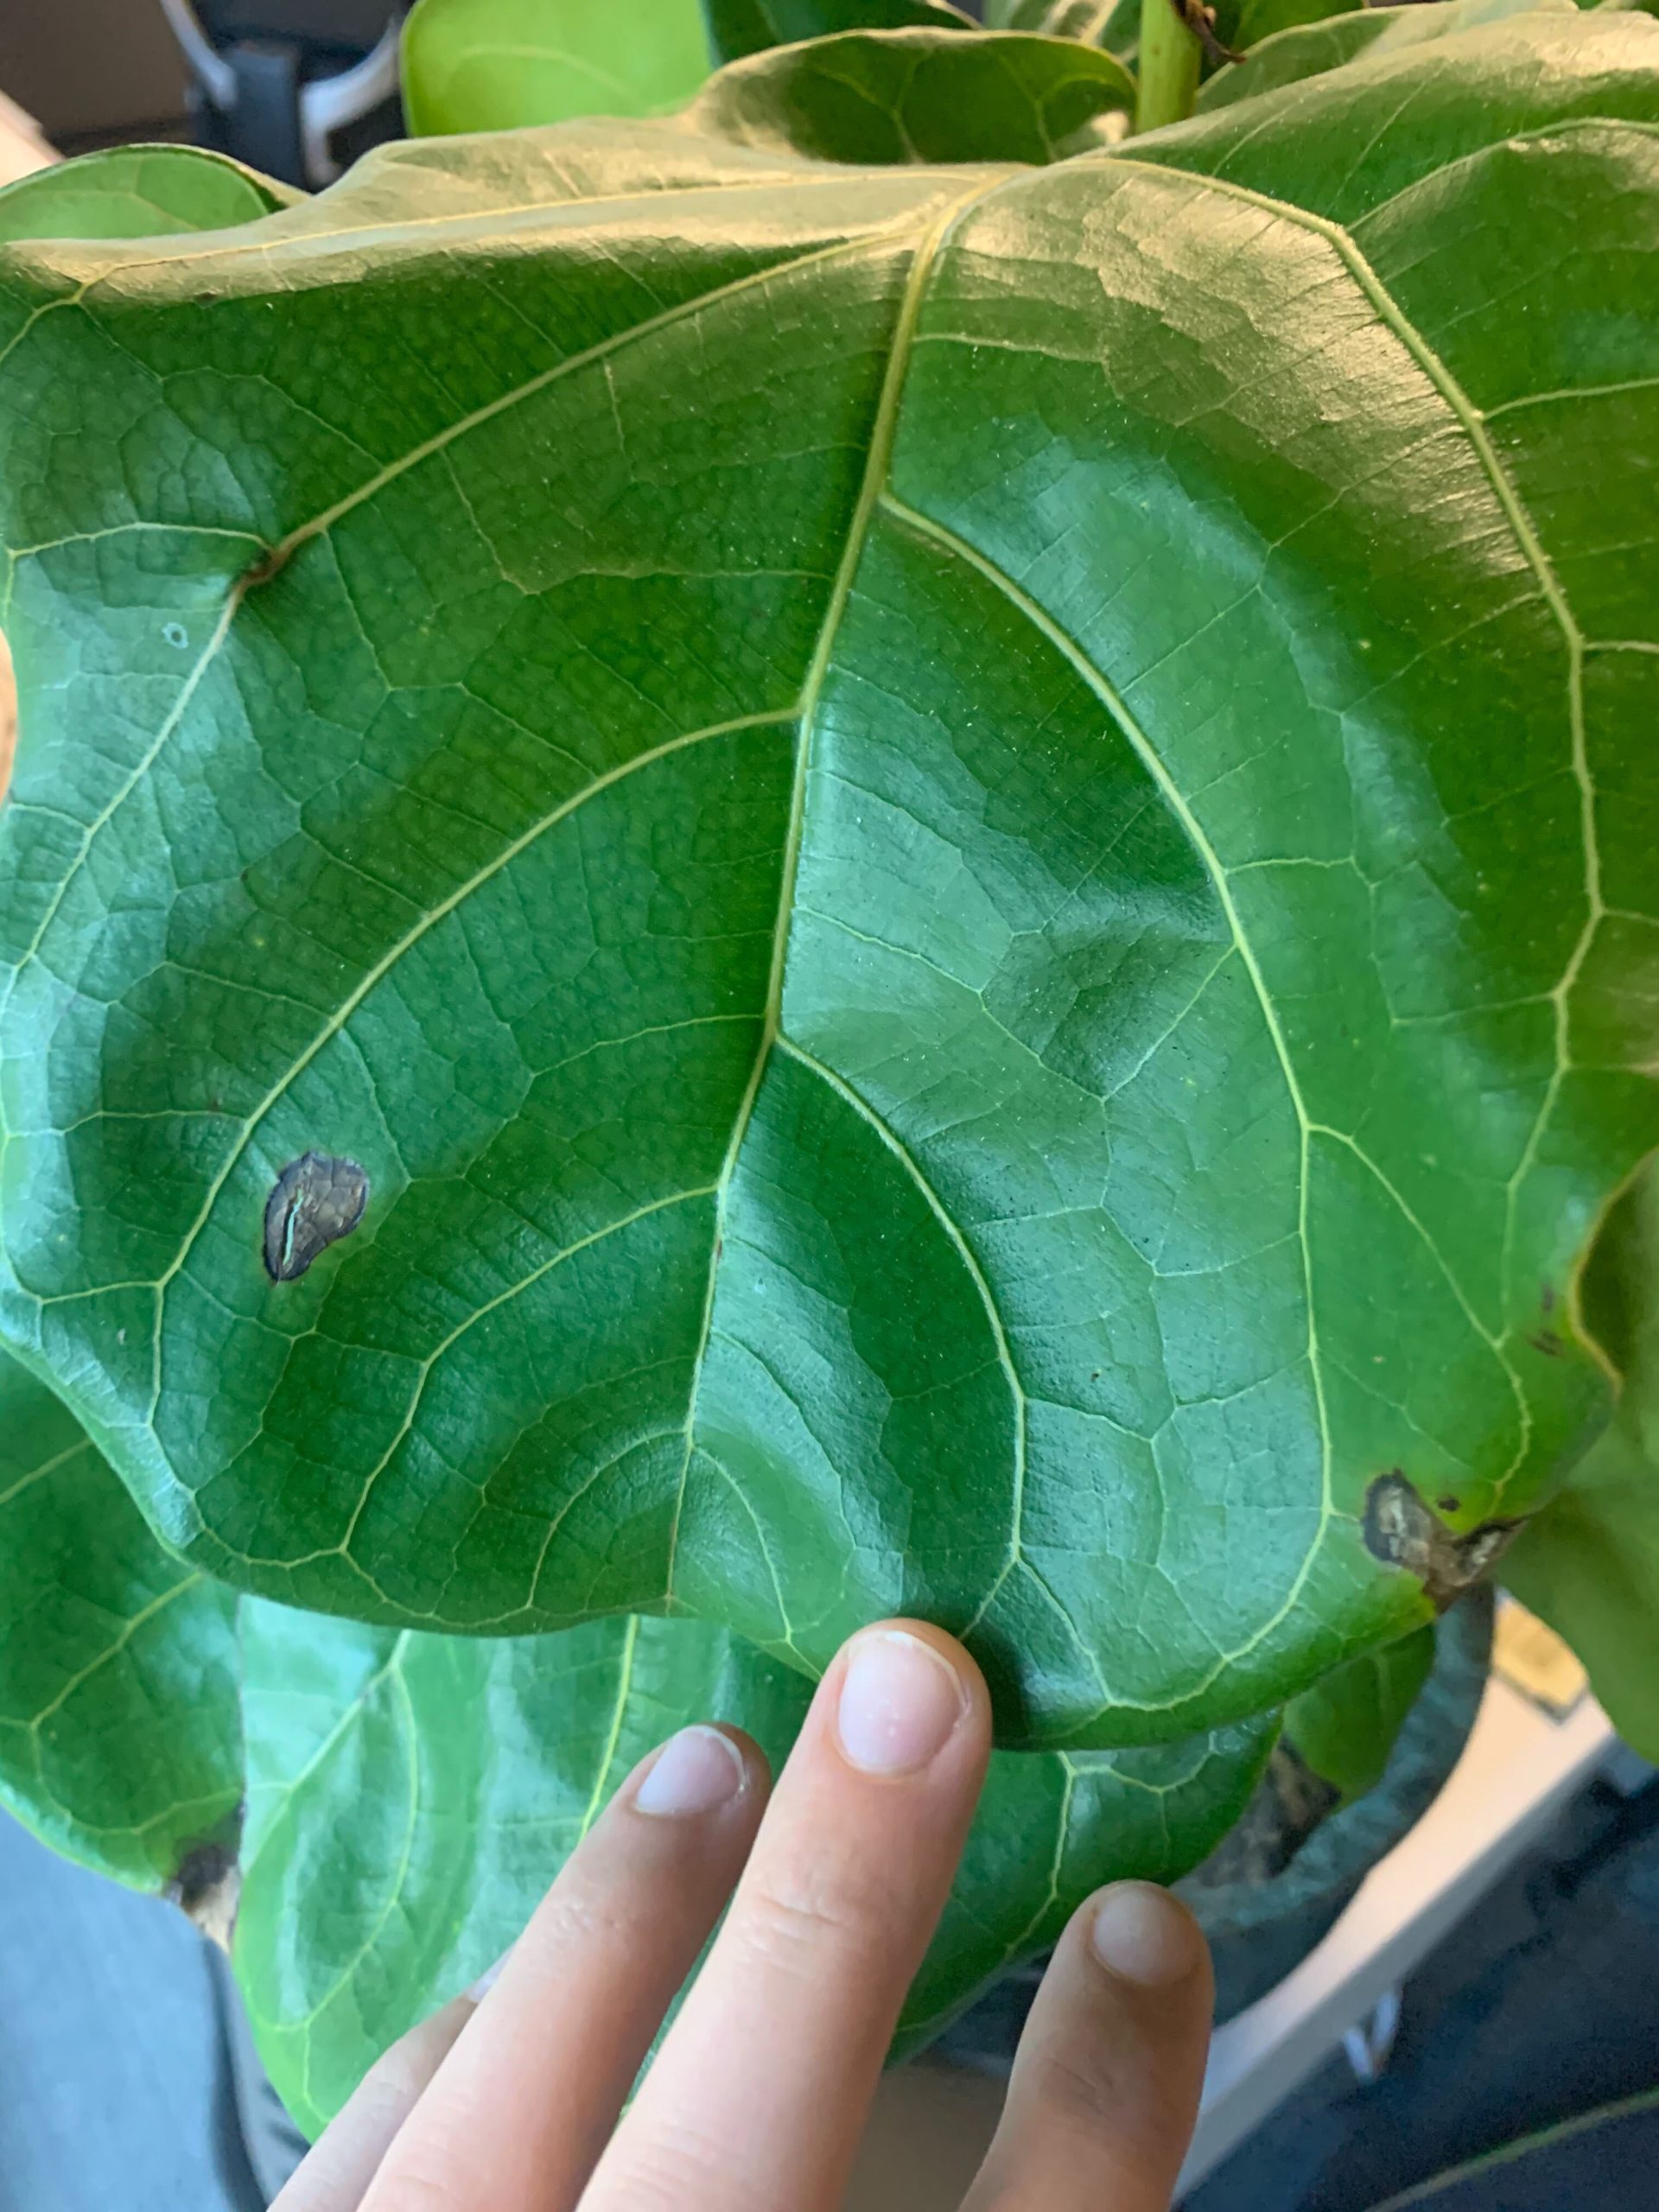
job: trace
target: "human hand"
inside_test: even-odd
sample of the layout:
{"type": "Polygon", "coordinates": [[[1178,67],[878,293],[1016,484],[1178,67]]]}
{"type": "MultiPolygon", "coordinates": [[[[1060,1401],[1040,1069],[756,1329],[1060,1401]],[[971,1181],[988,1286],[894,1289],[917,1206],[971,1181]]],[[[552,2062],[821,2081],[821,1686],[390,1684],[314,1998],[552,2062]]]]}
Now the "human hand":
{"type": "MultiPolygon", "coordinates": [[[[278,2199],[273,2212],[836,2212],[898,2015],[945,1901],[984,1776],[990,1747],[989,1704],[979,1671],[959,1643],[922,1624],[895,1621],[855,1636],[829,1669],[770,1802],[765,1757],[740,1731],[690,1727],[636,1767],[558,1878],[490,1986],[454,2000],[385,2055],[278,2199]],[[619,2120],[653,2037],[729,1897],[731,1906],[709,1955],[632,2105],[619,2120]]],[[[1022,2037],[1002,2120],[965,2212],[1166,2212],[1197,2113],[1213,1997],[1204,1938],[1185,1907],[1150,1884],[1122,1883],[1081,1907],[1059,1942],[1022,2037]]]]}

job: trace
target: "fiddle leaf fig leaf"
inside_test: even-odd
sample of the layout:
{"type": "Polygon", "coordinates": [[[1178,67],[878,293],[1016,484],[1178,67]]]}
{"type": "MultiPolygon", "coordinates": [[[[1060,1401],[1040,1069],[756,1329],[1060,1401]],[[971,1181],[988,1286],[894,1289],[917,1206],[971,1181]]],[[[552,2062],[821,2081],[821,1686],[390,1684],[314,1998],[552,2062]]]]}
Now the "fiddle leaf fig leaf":
{"type": "Polygon", "coordinates": [[[1305,1765],[1336,1789],[1342,1802],[1351,1802],[1380,1782],[1399,1732],[1433,1668],[1436,1649],[1434,1628],[1428,1625],[1392,1644],[1351,1660],[1292,1700],[1284,1712],[1284,1736],[1305,1765]]]}
{"type": "Polygon", "coordinates": [[[1659,1761],[1659,1172],[1650,1166],[1614,1209],[1590,1264],[1605,1276],[1599,1287],[1617,1302],[1605,1339],[1624,1375],[1614,1421],[1578,1463],[1567,1490],[1522,1535],[1504,1562],[1503,1580],[1518,1597],[1569,1643],[1588,1669],[1593,1690],[1622,1735],[1646,1757],[1659,1761]]]}
{"type": "MultiPolygon", "coordinates": [[[[287,2106],[308,2133],[320,2131],[387,2044],[474,1980],[512,1943],[561,1865],[639,1758],[686,1721],[715,1719],[740,1723],[781,1767],[811,1695],[804,1678],[705,1624],[635,1619],[592,1624],[554,1637],[483,1640],[374,1630],[249,1601],[243,1616],[249,1788],[245,1878],[234,1957],[262,2055],[287,2106]]],[[[943,1923],[899,2023],[899,2051],[923,2044],[998,1970],[1046,1948],[1092,1887],[1116,1877],[1171,1880],[1203,1858],[1242,1810],[1264,1763],[1276,1726],[1265,1720],[1180,1745],[1108,1754],[997,1754],[943,1923]]]]}
{"type": "Polygon", "coordinates": [[[700,0],[629,0],[627,6],[596,7],[588,0],[419,0],[404,23],[401,58],[404,102],[410,131],[420,135],[495,130],[589,115],[649,116],[673,110],[691,95],[709,71],[709,54],[700,0]]]}
{"type": "Polygon", "coordinates": [[[850,163],[1019,162],[1039,166],[1062,157],[1097,117],[1134,105],[1135,82],[1115,56],[1087,45],[1016,33],[987,33],[970,40],[919,29],[877,36],[855,33],[764,54],[721,71],[704,92],[691,119],[744,145],[850,163]]]}
{"type": "Polygon", "coordinates": [[[130,1885],[196,1901],[232,1861],[243,1783],[232,1593],[161,1550],[124,1486],[54,1394],[0,1353],[0,1803],[61,1853],[130,1885]]]}
{"type": "Polygon", "coordinates": [[[24,730],[0,842],[0,1327],[61,1388],[169,1545],[240,1588],[393,1628],[520,1635],[629,1611],[692,1615],[816,1672],[854,1626],[906,1609],[965,1633],[990,1677],[1004,1741],[1071,1747],[1170,1741],[1260,1712],[1416,1625],[1545,1501],[1610,1396],[1566,1292],[1606,1198],[1659,1136],[1652,1032],[1659,933],[1652,875],[1659,26],[1637,15],[1530,16],[1353,65],[1052,168],[832,164],[683,118],[426,143],[372,158],[323,198],[212,240],[16,245],[0,263],[0,496],[24,730]],[[294,1274],[264,1258],[284,1174],[308,1158],[349,1166],[365,1203],[294,1274]]]}
{"type": "Polygon", "coordinates": [[[0,244],[53,238],[118,239],[214,230],[245,223],[296,201],[301,195],[219,154],[181,145],[123,146],[96,152],[70,162],[37,170],[0,190],[0,244]]]}
{"type": "MultiPolygon", "coordinates": [[[[300,2124],[318,2132],[387,2043],[473,1980],[513,1941],[564,1859],[639,1758],[689,1720],[728,1719],[747,1729],[780,1769],[812,1694],[804,1677],[702,1624],[610,1619],[554,1637],[486,1640],[394,1632],[243,1599],[238,1649],[235,1594],[162,1550],[121,1484],[52,1391],[0,1355],[0,1802],[60,1851],[133,1886],[167,1892],[225,1936],[235,1915],[234,1959],[267,2064],[300,2124]]],[[[1045,1949],[1091,1887],[1120,1876],[1172,1880],[1205,1856],[1249,1798],[1277,1728],[1270,1718],[1181,1745],[1106,1754],[997,1754],[944,1917],[901,2022],[900,2049],[923,2044],[1001,1967],[1045,1949]]]]}
{"type": "Polygon", "coordinates": [[[717,61],[731,61],[766,49],[859,30],[887,31],[916,28],[976,32],[979,28],[971,16],[940,0],[702,0],[709,35],[717,61]]]}
{"type": "Polygon", "coordinates": [[[1197,105],[1200,112],[1259,95],[1349,63],[1366,54],[1376,59],[1510,16],[1537,12],[1576,13],[1576,0],[1415,0],[1415,3],[1363,9],[1282,29],[1251,45],[1239,65],[1217,70],[1200,88],[1197,105]]]}

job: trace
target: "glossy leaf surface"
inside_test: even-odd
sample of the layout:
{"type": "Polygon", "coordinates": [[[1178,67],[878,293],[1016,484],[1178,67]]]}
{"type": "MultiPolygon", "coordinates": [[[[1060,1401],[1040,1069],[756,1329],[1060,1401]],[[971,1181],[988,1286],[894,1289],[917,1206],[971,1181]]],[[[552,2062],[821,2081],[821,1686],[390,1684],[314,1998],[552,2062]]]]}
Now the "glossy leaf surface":
{"type": "Polygon", "coordinates": [[[1579,1463],[1568,1489],[1522,1536],[1503,1565],[1503,1578],[1520,1599],[1567,1641],[1587,1668],[1596,1694],[1624,1738],[1649,1759],[1659,1760],[1659,1667],[1655,1664],[1656,1623],[1659,1623],[1659,1172],[1649,1170],[1616,1210],[1596,1260],[1606,1290],[1618,1303],[1607,1335],[1624,1380],[1614,1422],[1579,1463]]]}
{"type": "MultiPolygon", "coordinates": [[[[701,1624],[632,1620],[594,1624],[557,1637],[486,1640],[391,1634],[249,1603],[244,1618],[249,1783],[246,1869],[235,1955],[262,2054],[289,2109],[310,2133],[321,2128],[386,2043],[481,1974],[514,1940],[563,1859],[638,1760],[685,1720],[714,1717],[740,1722],[780,1765],[810,1694],[801,1677],[701,1624]]],[[[1171,1879],[1205,1856],[1243,1808],[1267,1753],[1274,1726],[1256,1723],[1193,1743],[1106,1755],[997,1754],[950,1904],[900,2024],[899,2050],[923,2043],[1001,1967],[1044,1949],[1094,1885],[1118,1876],[1171,1879]]]]}
{"type": "Polygon", "coordinates": [[[404,25],[402,50],[402,91],[410,128],[416,136],[499,130],[594,114],[645,116],[668,111],[689,98],[709,71],[709,48],[699,0],[627,0],[627,5],[594,6],[589,0],[419,0],[404,25]]]}
{"type": "Polygon", "coordinates": [[[1164,1740],[1264,1707],[1428,1611],[1413,1577],[1364,1542],[1370,1487],[1396,1469],[1459,1532],[1532,1508],[1606,1397],[1564,1294],[1601,1203],[1654,1137],[1652,796],[1656,27],[1645,17],[1536,16],[1345,69],[1052,169],[834,168],[679,124],[593,126],[403,150],[219,245],[15,249],[0,291],[0,457],[26,734],[5,831],[3,1325],[63,1381],[168,1539],[244,1587],[397,1625],[524,1632],[615,1610],[694,1613],[814,1669],[859,1621],[906,1607],[969,1634],[1012,1740],[1164,1740]],[[357,1164],[372,1192],[360,1227],[276,1284],[260,1258],[271,1188],[308,1152],[357,1164]]]}
{"type": "Polygon", "coordinates": [[[161,1551],[124,1488],[55,1395],[0,1354],[0,1802],[63,1854],[143,1890],[168,1887],[202,1846],[232,1844],[242,1779],[232,1593],[161,1551]]]}

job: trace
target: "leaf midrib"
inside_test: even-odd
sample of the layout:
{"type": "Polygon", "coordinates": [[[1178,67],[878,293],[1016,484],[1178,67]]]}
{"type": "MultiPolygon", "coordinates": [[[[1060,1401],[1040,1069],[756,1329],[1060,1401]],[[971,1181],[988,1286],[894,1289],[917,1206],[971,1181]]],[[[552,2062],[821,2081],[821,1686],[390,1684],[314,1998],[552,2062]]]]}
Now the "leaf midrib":
{"type": "MultiPolygon", "coordinates": [[[[782,1004],[805,812],[813,729],[825,679],[869,531],[887,480],[903,391],[927,283],[947,238],[969,210],[1014,181],[999,173],[940,210],[916,245],[894,327],[861,480],[824,615],[797,706],[796,759],[761,1036],[734,1124],[718,1182],[702,1322],[688,1389],[684,1442],[668,1541],[662,1604],[671,1613],[679,1538],[696,1437],[697,1414],[713,1323],[732,1183],[767,1066],[781,1032],[782,1004]]],[[[779,1623],[788,1638],[793,1634],[785,1615],[779,1623]]],[[[1023,1471],[1023,1411],[1020,1460],[1023,1471]]]]}

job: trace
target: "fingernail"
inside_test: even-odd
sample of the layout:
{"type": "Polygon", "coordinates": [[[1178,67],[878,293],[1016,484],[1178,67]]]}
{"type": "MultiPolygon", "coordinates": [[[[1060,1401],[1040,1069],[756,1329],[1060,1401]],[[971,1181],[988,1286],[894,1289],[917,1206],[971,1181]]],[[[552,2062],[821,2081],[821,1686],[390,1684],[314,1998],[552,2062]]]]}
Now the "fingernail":
{"type": "Polygon", "coordinates": [[[512,1955],[511,1947],[463,1993],[474,2005],[480,2004],[495,1985],[512,1955]]]}
{"type": "Polygon", "coordinates": [[[1198,1964],[1199,1937],[1192,1916],[1166,1891],[1149,1883],[1130,1881],[1107,1889],[1095,1910],[1091,1940],[1097,1959],[1114,1974],[1149,1987],[1166,1985],[1185,1977],[1198,1964]]]}
{"type": "Polygon", "coordinates": [[[684,1728],[666,1743],[634,1795],[634,1808],[639,1812],[658,1817],[684,1817],[710,1811],[737,1796],[747,1783],[747,1770],[741,1752],[731,1739],[716,1728],[698,1724],[684,1728]]]}
{"type": "Polygon", "coordinates": [[[953,1667],[930,1643],[902,1630],[881,1630],[865,1636],[853,1645],[837,1707],[837,1728],[843,1753],[853,1766],[870,1774],[893,1777],[915,1772],[926,1765],[944,1746],[968,1707],[963,1687],[953,1667]]]}

